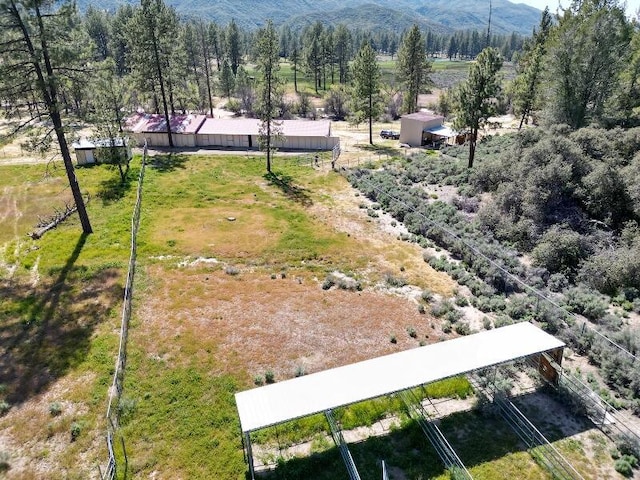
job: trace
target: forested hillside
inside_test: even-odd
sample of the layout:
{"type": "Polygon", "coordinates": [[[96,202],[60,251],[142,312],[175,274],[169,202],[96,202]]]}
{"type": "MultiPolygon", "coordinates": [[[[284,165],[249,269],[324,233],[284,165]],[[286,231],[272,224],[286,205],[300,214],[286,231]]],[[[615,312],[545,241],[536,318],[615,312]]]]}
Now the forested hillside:
{"type": "MultiPolygon", "coordinates": [[[[402,0],[391,2],[372,0],[355,0],[347,3],[334,0],[301,1],[279,0],[266,2],[249,0],[186,1],[180,0],[171,0],[167,3],[174,7],[181,16],[206,19],[225,24],[233,20],[242,28],[253,29],[263,26],[269,18],[277,25],[288,24],[297,30],[318,20],[336,25],[348,17],[350,26],[357,29],[379,28],[392,30],[399,33],[406,28],[407,20],[440,33],[469,29],[486,30],[489,16],[489,2],[481,0],[472,2],[459,0],[448,1],[402,0]]],[[[506,34],[514,32],[524,35],[528,34],[537,21],[540,13],[537,9],[523,4],[517,4],[504,0],[495,0],[492,6],[492,28],[495,33],[506,34]]],[[[82,12],[91,7],[115,11],[118,6],[136,3],[111,0],[99,2],[91,0],[82,0],[77,3],[82,12]]]]}

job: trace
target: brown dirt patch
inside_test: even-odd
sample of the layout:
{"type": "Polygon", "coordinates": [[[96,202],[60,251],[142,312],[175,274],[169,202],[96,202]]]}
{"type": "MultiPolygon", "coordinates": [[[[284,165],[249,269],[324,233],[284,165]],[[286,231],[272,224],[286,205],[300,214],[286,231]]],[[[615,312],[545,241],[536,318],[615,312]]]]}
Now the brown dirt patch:
{"type": "Polygon", "coordinates": [[[227,275],[220,271],[167,270],[154,265],[147,270],[153,281],[153,298],[148,298],[140,315],[145,325],[140,330],[147,338],[145,347],[149,354],[163,358],[170,362],[177,361],[181,347],[167,342],[157,343],[158,338],[196,338],[216,347],[216,356],[223,362],[221,369],[235,373],[248,372],[251,376],[263,374],[266,369],[273,369],[277,379],[292,378],[299,366],[309,373],[419,346],[419,340],[409,337],[405,329],[411,325],[418,331],[418,339],[428,342],[438,340],[437,333],[431,327],[429,317],[419,314],[414,304],[399,296],[373,291],[354,292],[336,289],[322,290],[319,279],[305,273],[272,279],[268,273],[243,272],[236,276],[227,275]],[[390,343],[390,335],[397,335],[397,344],[390,343]]]}

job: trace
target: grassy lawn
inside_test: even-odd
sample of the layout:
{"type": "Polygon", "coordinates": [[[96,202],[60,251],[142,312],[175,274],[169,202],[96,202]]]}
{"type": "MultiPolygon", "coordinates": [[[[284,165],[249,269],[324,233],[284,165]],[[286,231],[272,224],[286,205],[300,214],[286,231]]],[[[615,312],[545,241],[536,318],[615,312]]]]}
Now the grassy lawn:
{"type": "MultiPolygon", "coordinates": [[[[17,167],[0,166],[0,188],[4,189],[2,200],[12,211],[2,219],[2,247],[0,259],[0,366],[2,373],[0,400],[4,401],[9,409],[0,419],[0,431],[14,433],[7,435],[2,449],[10,455],[8,478],[42,478],[42,471],[50,478],[88,478],[105,459],[102,439],[106,428],[104,420],[107,391],[110,384],[118,344],[119,308],[121,304],[123,279],[129,252],[129,221],[134,199],[133,188],[117,187],[117,172],[104,167],[77,169],[77,176],[82,189],[90,195],[88,210],[95,234],[82,236],[78,219],[75,215],[36,242],[25,235],[34,228],[38,216],[46,217],[69,200],[63,168],[51,169],[46,177],[44,165],[27,165],[17,167]]],[[[134,178],[139,168],[135,159],[130,175],[134,178]]]]}

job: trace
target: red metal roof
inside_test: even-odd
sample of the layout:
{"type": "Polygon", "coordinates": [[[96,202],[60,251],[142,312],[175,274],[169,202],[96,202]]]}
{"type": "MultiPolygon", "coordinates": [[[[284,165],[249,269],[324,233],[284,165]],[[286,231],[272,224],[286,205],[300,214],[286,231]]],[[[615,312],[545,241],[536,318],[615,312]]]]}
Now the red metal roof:
{"type": "MultiPolygon", "coordinates": [[[[243,119],[207,118],[198,131],[197,134],[222,135],[259,135],[260,120],[256,119],[243,119]]],[[[326,137],[330,136],[330,121],[324,120],[319,121],[305,120],[284,120],[276,122],[282,125],[282,132],[284,136],[303,136],[316,137],[321,136],[326,137]]]]}
{"type": "MultiPolygon", "coordinates": [[[[126,128],[136,133],[163,133],[168,132],[164,115],[157,114],[137,113],[128,119],[125,123],[126,128]]],[[[196,133],[206,118],[205,115],[175,115],[170,117],[171,133],[196,133]]]]}

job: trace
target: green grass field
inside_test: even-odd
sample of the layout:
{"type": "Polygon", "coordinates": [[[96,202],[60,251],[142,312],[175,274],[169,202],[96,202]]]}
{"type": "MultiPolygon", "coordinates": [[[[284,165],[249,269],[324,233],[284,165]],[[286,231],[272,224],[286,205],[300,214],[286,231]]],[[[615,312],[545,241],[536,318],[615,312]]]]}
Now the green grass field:
{"type": "MultiPolygon", "coordinates": [[[[339,323],[348,323],[351,305],[356,312],[375,299],[372,292],[323,291],[320,285],[328,273],[338,270],[366,280],[366,272],[380,270],[380,251],[328,223],[323,212],[339,211],[339,196],[348,188],[345,180],[336,173],[319,171],[276,156],[273,175],[265,175],[264,158],[235,156],[158,155],[150,159],[145,179],[134,301],[123,396],[119,406],[122,427],[116,443],[120,478],[245,479],[246,472],[234,393],[255,386],[256,364],[263,372],[288,355],[297,360],[293,337],[275,331],[270,344],[255,341],[272,332],[249,335],[264,323],[274,330],[282,323],[286,331],[304,316],[303,306],[279,305],[299,296],[323,311],[337,304],[339,323]],[[238,314],[253,310],[266,312],[243,320],[238,314]],[[183,266],[201,257],[212,263],[183,266]],[[127,464],[120,440],[125,439],[127,464]],[[235,301],[241,310],[230,308],[235,301]]],[[[0,167],[0,185],[26,215],[4,219],[16,235],[4,236],[0,346],[5,374],[0,396],[11,408],[0,420],[0,432],[12,432],[11,455],[28,459],[26,472],[12,478],[38,478],[38,466],[47,464],[52,478],[89,478],[106,459],[104,414],[117,351],[122,291],[129,251],[129,232],[139,161],[135,158],[127,185],[119,185],[117,172],[101,166],[77,169],[80,186],[92,196],[88,208],[95,234],[82,236],[77,218],[72,218],[36,242],[25,237],[37,216],[46,214],[65,190],[62,172],[43,180],[43,166],[0,167]],[[62,414],[51,414],[53,402],[61,406],[62,414]]],[[[381,458],[410,478],[449,478],[417,424],[407,418],[397,397],[386,397],[335,410],[336,417],[345,429],[374,425],[392,414],[398,418],[388,434],[369,438],[349,446],[363,478],[379,477],[381,458]]],[[[505,423],[492,415],[473,410],[447,416],[441,422],[442,429],[475,478],[490,480],[502,478],[547,479],[548,475],[534,462],[505,423]]],[[[270,450],[268,459],[280,466],[265,478],[325,480],[345,476],[339,453],[327,439],[328,427],[323,416],[314,416],[251,434],[254,442],[270,450]],[[278,451],[300,442],[311,442],[312,456],[286,460],[278,451]]],[[[381,352],[395,351],[386,331],[374,326],[373,310],[389,317],[409,318],[409,313],[394,309],[393,298],[382,296],[360,323],[344,329],[364,345],[373,342],[381,352]]],[[[465,378],[453,378],[415,391],[433,398],[467,398],[473,393],[465,378]]],[[[430,322],[411,303],[412,321],[424,338],[430,322]]],[[[566,441],[561,447],[576,459],[582,454],[566,441]]],[[[417,340],[405,335],[403,349],[418,346],[417,340]]],[[[312,345],[302,353],[308,357],[325,345],[312,345]]],[[[293,364],[286,359],[282,362],[293,377],[293,364]]],[[[395,247],[384,246],[387,262],[395,247]]],[[[386,323],[399,333],[403,323],[386,323]]],[[[323,343],[337,342],[337,338],[321,337],[323,343]]],[[[409,262],[402,256],[394,269],[409,262]]]]}

